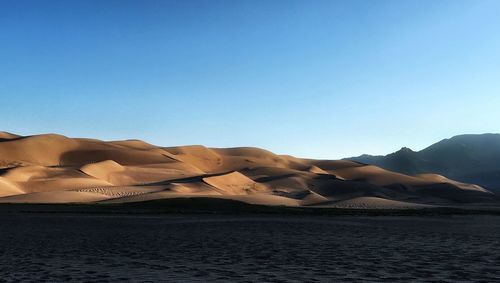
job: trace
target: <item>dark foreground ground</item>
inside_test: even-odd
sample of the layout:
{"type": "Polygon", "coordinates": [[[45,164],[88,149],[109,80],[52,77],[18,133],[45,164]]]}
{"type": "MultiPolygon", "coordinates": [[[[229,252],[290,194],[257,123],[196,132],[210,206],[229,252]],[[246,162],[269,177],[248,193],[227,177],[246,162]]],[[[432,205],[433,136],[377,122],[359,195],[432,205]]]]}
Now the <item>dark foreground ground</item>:
{"type": "Polygon", "coordinates": [[[239,282],[280,282],[397,281],[500,282],[500,215],[385,216],[247,215],[103,214],[43,213],[2,211],[0,215],[0,282],[53,282],[76,281],[103,282],[131,281],[136,282],[209,282],[216,281],[239,282]]]}

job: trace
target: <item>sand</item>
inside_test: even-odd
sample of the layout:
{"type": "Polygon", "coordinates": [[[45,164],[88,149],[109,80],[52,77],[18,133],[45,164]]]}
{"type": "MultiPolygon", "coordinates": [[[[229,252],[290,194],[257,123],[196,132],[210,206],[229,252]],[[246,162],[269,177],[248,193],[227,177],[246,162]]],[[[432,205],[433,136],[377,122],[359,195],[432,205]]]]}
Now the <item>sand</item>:
{"type": "Polygon", "coordinates": [[[2,215],[0,219],[2,226],[0,233],[0,281],[13,282],[276,282],[498,282],[500,275],[500,218],[495,216],[427,217],[341,217],[332,218],[312,217],[188,216],[169,216],[40,214],[2,215]]]}
{"type": "Polygon", "coordinates": [[[430,174],[410,176],[393,172],[374,166],[348,161],[302,159],[286,155],[278,155],[266,150],[252,147],[226,148],[209,148],[200,145],[169,147],[156,146],[140,140],[108,141],[84,138],[71,138],[55,134],[38,135],[25,137],[0,131],[0,203],[62,203],[137,202],[156,199],[186,197],[205,197],[238,200],[253,204],[296,206],[327,206],[339,208],[386,209],[417,208],[431,206],[494,202],[498,200],[494,194],[477,185],[460,183],[440,175],[430,174]]]}
{"type": "Polygon", "coordinates": [[[321,203],[317,206],[326,207],[342,208],[357,209],[408,209],[427,208],[434,207],[431,205],[426,205],[392,200],[376,197],[359,197],[346,200],[336,201],[325,203],[321,203]]]}

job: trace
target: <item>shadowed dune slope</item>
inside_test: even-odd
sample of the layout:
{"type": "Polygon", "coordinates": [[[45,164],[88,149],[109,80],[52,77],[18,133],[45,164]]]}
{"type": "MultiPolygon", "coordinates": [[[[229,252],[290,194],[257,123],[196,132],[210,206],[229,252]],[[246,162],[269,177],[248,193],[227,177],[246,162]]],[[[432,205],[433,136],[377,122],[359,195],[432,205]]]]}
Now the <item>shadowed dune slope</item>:
{"type": "Polygon", "coordinates": [[[3,131],[0,131],[0,141],[5,140],[9,140],[14,139],[19,137],[21,136],[17,135],[7,132],[3,131]]]}
{"type": "Polygon", "coordinates": [[[24,137],[0,131],[0,202],[53,203],[105,203],[136,202],[167,198],[204,197],[238,200],[253,204],[297,206],[319,206],[357,208],[419,208],[428,205],[444,205],[481,202],[496,202],[498,197],[478,185],[457,182],[435,174],[423,174],[412,176],[397,173],[374,166],[346,160],[321,160],[303,159],[285,155],[278,155],[263,149],[249,147],[229,148],[208,148],[200,145],[169,147],[160,147],[138,140],[114,141],[103,141],[94,139],[74,138],[53,134],[30,136],[24,137]]]}

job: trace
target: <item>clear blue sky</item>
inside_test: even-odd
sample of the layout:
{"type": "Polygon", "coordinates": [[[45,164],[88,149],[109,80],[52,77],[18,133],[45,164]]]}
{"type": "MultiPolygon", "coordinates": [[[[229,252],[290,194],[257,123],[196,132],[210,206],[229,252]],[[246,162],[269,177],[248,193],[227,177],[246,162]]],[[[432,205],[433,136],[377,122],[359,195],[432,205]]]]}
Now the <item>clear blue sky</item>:
{"type": "Polygon", "coordinates": [[[472,0],[317,1],[215,1],[123,1],[50,1],[0,0],[0,130],[24,134],[55,132],[74,137],[93,137],[107,140],[137,138],[161,145],[202,144],[215,147],[244,146],[262,147],[278,153],[317,158],[337,158],[367,153],[378,154],[391,152],[405,146],[418,149],[444,138],[463,133],[500,132],[500,1],[472,0]]]}

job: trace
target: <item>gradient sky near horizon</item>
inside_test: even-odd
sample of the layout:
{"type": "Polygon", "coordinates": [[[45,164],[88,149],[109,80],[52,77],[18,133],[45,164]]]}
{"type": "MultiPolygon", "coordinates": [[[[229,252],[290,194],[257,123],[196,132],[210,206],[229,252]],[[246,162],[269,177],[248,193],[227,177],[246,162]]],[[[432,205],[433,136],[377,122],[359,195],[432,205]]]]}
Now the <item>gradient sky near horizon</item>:
{"type": "Polygon", "coordinates": [[[74,137],[93,137],[107,140],[137,138],[159,145],[203,144],[211,147],[253,146],[265,148],[277,153],[316,158],[340,158],[364,153],[385,154],[406,146],[417,150],[445,138],[464,133],[500,132],[500,1],[479,0],[307,1],[206,1],[125,1],[57,1],[0,0],[0,129],[25,135],[52,132],[74,137]]]}

